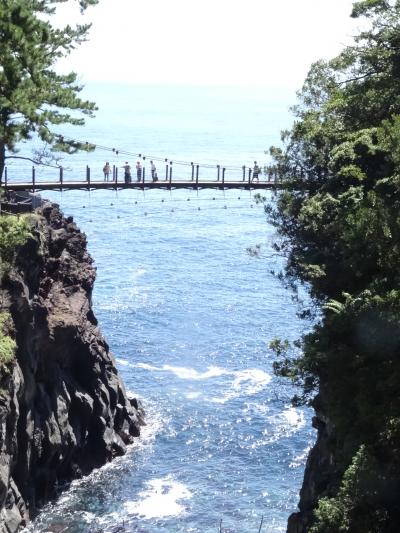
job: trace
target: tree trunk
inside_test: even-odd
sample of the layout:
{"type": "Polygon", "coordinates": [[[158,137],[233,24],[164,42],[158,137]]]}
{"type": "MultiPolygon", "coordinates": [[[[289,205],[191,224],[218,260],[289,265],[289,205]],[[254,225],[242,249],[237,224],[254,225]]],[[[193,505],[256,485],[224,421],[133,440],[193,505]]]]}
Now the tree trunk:
{"type": "Polygon", "coordinates": [[[3,141],[3,140],[0,139],[0,187],[3,183],[3,175],[5,164],[5,145],[3,141]]]}

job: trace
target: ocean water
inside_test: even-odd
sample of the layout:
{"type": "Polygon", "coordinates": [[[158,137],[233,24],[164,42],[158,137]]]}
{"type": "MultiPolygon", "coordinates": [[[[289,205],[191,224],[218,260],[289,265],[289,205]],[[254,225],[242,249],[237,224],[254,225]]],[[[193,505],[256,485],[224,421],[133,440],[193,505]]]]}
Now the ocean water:
{"type": "MultiPolygon", "coordinates": [[[[251,190],[95,191],[46,192],[42,195],[60,204],[66,215],[72,215],[88,239],[88,247],[98,269],[93,298],[94,311],[126,385],[144,404],[147,424],[140,437],[125,456],[73,483],[56,502],[47,505],[28,531],[179,533],[257,532],[263,517],[262,532],[285,532],[288,515],[296,509],[307,453],[314,440],[310,410],[290,406],[293,386],[272,374],[273,356],[267,345],[275,336],[295,340],[307,326],[297,318],[297,303],[272,272],[281,270],[284,261],[271,248],[275,230],[267,223],[262,206],[255,203],[251,190]]],[[[183,160],[195,158],[207,164],[222,160],[232,167],[245,161],[262,160],[266,147],[279,138],[279,123],[283,128],[291,121],[283,95],[264,94],[259,90],[239,89],[227,93],[209,88],[131,88],[93,86],[94,98],[103,105],[96,120],[78,133],[99,145],[183,160]]],[[[72,169],[89,163],[95,168],[111,158],[105,149],[89,154],[81,154],[68,164],[72,169]]],[[[273,194],[266,191],[267,201],[274,201],[273,194]]]]}
{"type": "MultiPolygon", "coordinates": [[[[87,119],[85,127],[61,126],[58,131],[66,137],[94,144],[98,147],[94,152],[81,152],[71,156],[65,156],[58,162],[65,167],[64,180],[85,180],[87,164],[91,170],[91,180],[103,179],[102,169],[106,160],[119,168],[119,176],[123,177],[121,168],[127,159],[133,168],[140,155],[146,159],[139,158],[149,177],[149,160],[155,160],[160,180],[165,176],[165,160],[173,162],[173,179],[182,179],[190,177],[191,171],[190,162],[200,165],[199,179],[217,178],[216,165],[227,166],[226,179],[241,179],[243,165],[253,167],[254,161],[263,164],[266,159],[265,152],[270,145],[279,143],[281,130],[289,126],[292,121],[288,108],[294,102],[295,94],[287,90],[275,91],[259,88],[234,87],[156,86],[128,86],[120,84],[92,84],[86,86],[81,97],[96,102],[99,108],[94,119],[87,119]]],[[[32,162],[10,159],[7,164],[9,181],[30,181],[32,162]]],[[[36,181],[48,181],[58,179],[58,172],[56,168],[36,166],[36,181]]],[[[21,146],[21,155],[36,159],[35,150],[40,146],[37,142],[21,146]]]]}

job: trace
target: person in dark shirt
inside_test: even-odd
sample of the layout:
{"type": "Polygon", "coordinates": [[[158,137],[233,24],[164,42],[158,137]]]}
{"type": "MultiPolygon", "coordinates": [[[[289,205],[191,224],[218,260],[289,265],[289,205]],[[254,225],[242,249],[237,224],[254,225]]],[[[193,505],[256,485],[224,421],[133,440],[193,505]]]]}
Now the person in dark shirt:
{"type": "Polygon", "coordinates": [[[259,174],[261,170],[256,161],[254,163],[253,172],[252,181],[256,181],[259,182],[259,174]]]}
{"type": "Polygon", "coordinates": [[[128,162],[125,162],[125,166],[124,164],[122,167],[124,170],[124,176],[125,182],[126,184],[131,183],[131,167],[128,162]]]}
{"type": "Polygon", "coordinates": [[[142,167],[140,161],[137,161],[136,166],[137,177],[137,181],[140,182],[142,177],[142,167]]]}

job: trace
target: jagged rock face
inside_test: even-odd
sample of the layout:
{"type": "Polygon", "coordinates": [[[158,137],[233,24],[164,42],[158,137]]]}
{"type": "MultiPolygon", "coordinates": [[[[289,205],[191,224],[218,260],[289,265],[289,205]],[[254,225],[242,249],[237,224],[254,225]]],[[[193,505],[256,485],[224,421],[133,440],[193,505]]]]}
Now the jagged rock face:
{"type": "Polygon", "coordinates": [[[300,491],[299,512],[293,513],[289,517],[288,522],[287,533],[307,533],[312,525],[314,520],[314,512],[318,504],[318,500],[323,497],[331,497],[336,494],[342,477],[342,472],[338,467],[335,455],[338,447],[335,428],[325,414],[327,410],[325,404],[323,386],[321,385],[319,393],[313,402],[316,415],[313,419],[313,426],[318,431],[316,443],[310,451],[307,460],[302,487],[300,491]]]}
{"type": "Polygon", "coordinates": [[[59,487],[124,453],[127,445],[136,437],[143,422],[142,409],[135,399],[130,400],[119,377],[107,344],[101,335],[91,307],[91,294],[95,276],[95,269],[86,250],[86,239],[70,217],[65,219],[55,204],[45,204],[38,212],[40,217],[36,234],[19,252],[15,267],[3,283],[3,301],[7,300],[14,322],[18,349],[16,360],[12,365],[0,371],[0,531],[14,532],[27,522],[44,503],[56,495],[59,487]]]}

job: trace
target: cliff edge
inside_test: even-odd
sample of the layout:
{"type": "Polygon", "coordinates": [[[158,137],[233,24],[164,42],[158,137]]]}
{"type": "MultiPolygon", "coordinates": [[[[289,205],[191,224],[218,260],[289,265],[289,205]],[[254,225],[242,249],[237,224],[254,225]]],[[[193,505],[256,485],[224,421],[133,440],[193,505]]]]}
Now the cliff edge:
{"type": "Polygon", "coordinates": [[[129,399],[115,367],[114,360],[99,330],[91,305],[91,296],[95,275],[95,269],[87,252],[85,235],[79,230],[71,217],[65,218],[55,204],[46,203],[31,216],[31,236],[19,250],[13,265],[3,278],[0,288],[0,311],[11,314],[11,334],[16,343],[16,356],[0,367],[0,532],[14,532],[27,523],[44,503],[57,495],[60,489],[73,479],[87,473],[126,451],[126,446],[138,436],[143,422],[143,411],[136,399],[129,399]]]}

